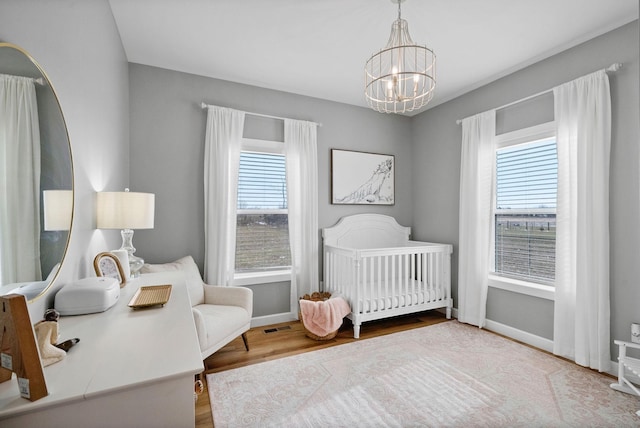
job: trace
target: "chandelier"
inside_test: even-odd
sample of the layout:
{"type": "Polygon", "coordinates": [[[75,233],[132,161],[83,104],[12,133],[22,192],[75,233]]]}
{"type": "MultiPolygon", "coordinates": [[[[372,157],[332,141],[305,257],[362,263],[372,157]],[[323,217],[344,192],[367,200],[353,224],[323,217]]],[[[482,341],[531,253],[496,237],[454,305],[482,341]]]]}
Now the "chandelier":
{"type": "Polygon", "coordinates": [[[425,46],[415,45],[409,34],[407,21],[401,18],[401,3],[406,0],[390,0],[398,5],[398,18],[393,22],[390,36],[386,47],[371,56],[366,63],[365,70],[365,95],[369,106],[378,112],[391,113],[404,113],[419,109],[426,105],[433,97],[435,86],[435,55],[433,51],[425,46]]]}

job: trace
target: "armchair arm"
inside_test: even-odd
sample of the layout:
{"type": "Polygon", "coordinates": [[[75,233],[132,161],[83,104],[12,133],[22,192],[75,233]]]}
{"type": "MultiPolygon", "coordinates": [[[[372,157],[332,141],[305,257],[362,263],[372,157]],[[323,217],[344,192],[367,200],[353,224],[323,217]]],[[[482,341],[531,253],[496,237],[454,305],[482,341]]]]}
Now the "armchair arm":
{"type": "Polygon", "coordinates": [[[206,328],[204,320],[201,312],[197,308],[192,308],[192,313],[194,320],[195,325],[198,339],[200,347],[200,349],[204,349],[207,342],[206,338],[207,336],[206,328]]]}
{"type": "Polygon", "coordinates": [[[204,284],[204,304],[211,304],[243,307],[251,317],[252,316],[253,294],[251,289],[244,287],[236,287],[216,286],[204,284]]]}

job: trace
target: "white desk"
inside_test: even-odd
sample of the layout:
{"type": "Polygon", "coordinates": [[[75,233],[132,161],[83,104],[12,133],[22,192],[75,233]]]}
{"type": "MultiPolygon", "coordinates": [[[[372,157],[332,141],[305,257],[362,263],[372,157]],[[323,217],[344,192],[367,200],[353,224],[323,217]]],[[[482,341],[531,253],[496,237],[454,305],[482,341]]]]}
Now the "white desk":
{"type": "Polygon", "coordinates": [[[36,426],[53,427],[193,427],[195,420],[194,397],[194,375],[204,371],[188,294],[180,273],[158,273],[142,275],[125,286],[116,305],[103,313],[64,317],[59,320],[60,341],[76,337],[81,341],[70,350],[64,360],[44,368],[45,377],[49,395],[35,402],[19,397],[15,373],[11,381],[0,383],[0,424],[3,428],[36,426]],[[141,285],[155,285],[173,283],[170,300],[165,306],[136,310],[131,309],[127,305],[133,295],[141,285]]]}

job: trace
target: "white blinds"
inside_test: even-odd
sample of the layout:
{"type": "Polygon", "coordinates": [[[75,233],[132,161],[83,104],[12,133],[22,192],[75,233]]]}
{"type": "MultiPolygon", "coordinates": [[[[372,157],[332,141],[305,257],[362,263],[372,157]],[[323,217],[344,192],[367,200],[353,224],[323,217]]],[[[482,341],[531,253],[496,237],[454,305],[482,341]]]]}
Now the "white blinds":
{"type": "Polygon", "coordinates": [[[556,208],[557,180],[557,154],[555,138],[538,142],[510,147],[498,151],[496,160],[497,174],[496,209],[527,210],[556,208]]]}
{"type": "Polygon", "coordinates": [[[537,282],[552,282],[555,277],[556,196],[557,190],[557,154],[555,138],[506,148],[497,151],[496,160],[495,260],[495,273],[516,277],[537,282]]]}
{"type": "Polygon", "coordinates": [[[241,152],[238,185],[238,210],[251,209],[267,210],[272,209],[287,209],[287,198],[285,164],[285,156],[276,154],[248,152],[241,152]]]}

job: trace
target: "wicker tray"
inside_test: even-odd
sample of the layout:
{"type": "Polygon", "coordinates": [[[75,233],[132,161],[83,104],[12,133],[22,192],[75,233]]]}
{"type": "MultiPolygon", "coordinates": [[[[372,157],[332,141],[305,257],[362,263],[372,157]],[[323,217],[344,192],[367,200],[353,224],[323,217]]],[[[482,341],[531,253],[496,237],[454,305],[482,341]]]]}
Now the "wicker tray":
{"type": "Polygon", "coordinates": [[[170,285],[158,285],[154,286],[141,286],[127,305],[135,309],[144,308],[159,305],[163,305],[167,303],[170,297],[172,286],[170,285]]]}
{"type": "MultiPolygon", "coordinates": [[[[299,318],[302,324],[306,336],[312,339],[320,341],[324,341],[333,339],[338,334],[338,330],[331,332],[324,336],[318,336],[311,332],[307,330],[304,326],[304,322],[303,317],[301,312],[299,312],[299,318]]],[[[328,300],[331,296],[331,293],[325,292],[315,292],[310,295],[306,294],[299,300],[322,301],[328,300]]]]}

